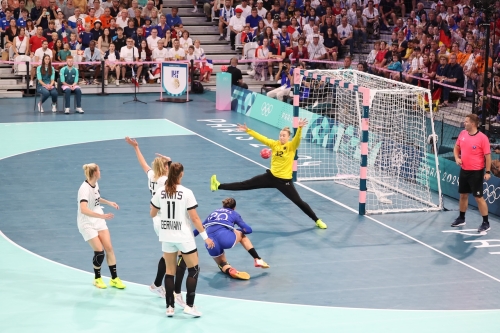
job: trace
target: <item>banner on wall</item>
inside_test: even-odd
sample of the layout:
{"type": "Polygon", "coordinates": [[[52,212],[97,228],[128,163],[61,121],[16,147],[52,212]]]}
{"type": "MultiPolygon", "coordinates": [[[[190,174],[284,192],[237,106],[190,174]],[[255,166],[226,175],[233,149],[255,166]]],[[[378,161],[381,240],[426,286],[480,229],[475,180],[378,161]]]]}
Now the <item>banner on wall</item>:
{"type": "Polygon", "coordinates": [[[183,95],[187,93],[188,85],[188,64],[178,63],[170,63],[166,62],[162,64],[162,87],[164,92],[169,96],[179,96],[183,95]]]}
{"type": "MultiPolygon", "coordinates": [[[[246,115],[280,129],[286,126],[292,127],[293,113],[293,106],[289,104],[235,86],[232,95],[232,110],[246,115]]],[[[299,113],[301,118],[307,118],[309,122],[307,126],[303,128],[302,137],[322,145],[326,149],[330,149],[334,148],[336,138],[338,135],[337,125],[330,118],[318,115],[304,109],[300,108],[299,113]]],[[[458,185],[458,180],[460,168],[454,161],[439,157],[441,188],[443,194],[459,200],[458,185]]],[[[483,194],[488,206],[490,212],[500,216],[500,178],[492,176],[489,181],[483,183],[483,194]]],[[[420,170],[427,168],[430,179],[430,185],[431,189],[437,192],[438,188],[438,182],[434,155],[429,154],[421,160],[420,170]]],[[[369,143],[369,151],[374,152],[380,148],[380,144],[370,136],[369,143]]],[[[357,143],[355,136],[346,141],[343,137],[343,142],[357,143]]],[[[472,195],[469,200],[470,205],[478,207],[472,195]]],[[[346,132],[342,135],[345,136],[346,132]]]]}

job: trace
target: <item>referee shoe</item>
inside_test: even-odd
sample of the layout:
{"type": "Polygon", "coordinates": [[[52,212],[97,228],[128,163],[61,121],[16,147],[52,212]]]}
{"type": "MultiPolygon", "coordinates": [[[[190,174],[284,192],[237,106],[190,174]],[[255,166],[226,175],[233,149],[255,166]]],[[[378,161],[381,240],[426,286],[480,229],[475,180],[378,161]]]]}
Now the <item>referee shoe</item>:
{"type": "Polygon", "coordinates": [[[483,222],[479,228],[478,229],[478,233],[485,232],[489,231],[491,229],[489,223],[490,222],[483,222]]]}
{"type": "Polygon", "coordinates": [[[457,227],[465,225],[466,223],[464,218],[458,217],[451,225],[451,227],[457,227]]]}

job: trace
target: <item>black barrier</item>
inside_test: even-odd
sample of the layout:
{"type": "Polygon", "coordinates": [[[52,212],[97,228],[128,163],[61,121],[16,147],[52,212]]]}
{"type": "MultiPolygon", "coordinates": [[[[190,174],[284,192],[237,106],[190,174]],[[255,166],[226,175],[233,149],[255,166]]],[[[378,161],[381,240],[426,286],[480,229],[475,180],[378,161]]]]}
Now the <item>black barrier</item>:
{"type": "Polygon", "coordinates": [[[30,62],[28,61],[25,62],[26,66],[26,79],[25,77],[26,84],[26,92],[22,95],[25,97],[32,97],[36,95],[31,93],[30,94],[30,89],[29,85],[30,81],[30,62]]]}
{"type": "Polygon", "coordinates": [[[103,60],[101,60],[101,73],[102,77],[101,84],[101,92],[99,93],[97,93],[97,95],[104,96],[109,95],[109,93],[106,93],[105,90],[105,79],[104,81],[105,73],[105,61],[103,60]]]}

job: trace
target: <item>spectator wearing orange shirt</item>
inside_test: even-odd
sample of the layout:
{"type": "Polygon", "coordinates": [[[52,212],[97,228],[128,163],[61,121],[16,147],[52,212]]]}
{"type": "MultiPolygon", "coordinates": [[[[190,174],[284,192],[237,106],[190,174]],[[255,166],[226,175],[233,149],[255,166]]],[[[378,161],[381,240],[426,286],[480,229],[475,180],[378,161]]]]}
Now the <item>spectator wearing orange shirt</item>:
{"type": "Polygon", "coordinates": [[[113,17],[110,14],[110,10],[108,6],[104,11],[104,14],[100,16],[100,19],[102,26],[103,29],[110,28],[110,22],[113,17]]]}
{"type": "Polygon", "coordinates": [[[95,16],[95,10],[96,9],[92,8],[89,10],[89,14],[84,18],[85,24],[90,24],[92,30],[94,28],[94,24],[97,19],[98,21],[98,17],[95,16]]]}

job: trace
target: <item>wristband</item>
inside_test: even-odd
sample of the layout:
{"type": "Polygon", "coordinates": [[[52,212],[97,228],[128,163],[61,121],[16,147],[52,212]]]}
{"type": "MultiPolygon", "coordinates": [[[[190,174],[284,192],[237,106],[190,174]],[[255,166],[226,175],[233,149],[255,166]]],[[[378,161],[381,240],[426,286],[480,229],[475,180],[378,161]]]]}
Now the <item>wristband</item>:
{"type": "Polygon", "coordinates": [[[486,171],[486,174],[491,174],[491,171],[486,171]]]}
{"type": "Polygon", "coordinates": [[[208,239],[208,235],[207,235],[206,231],[201,232],[200,234],[203,239],[204,240],[208,239]]]}

